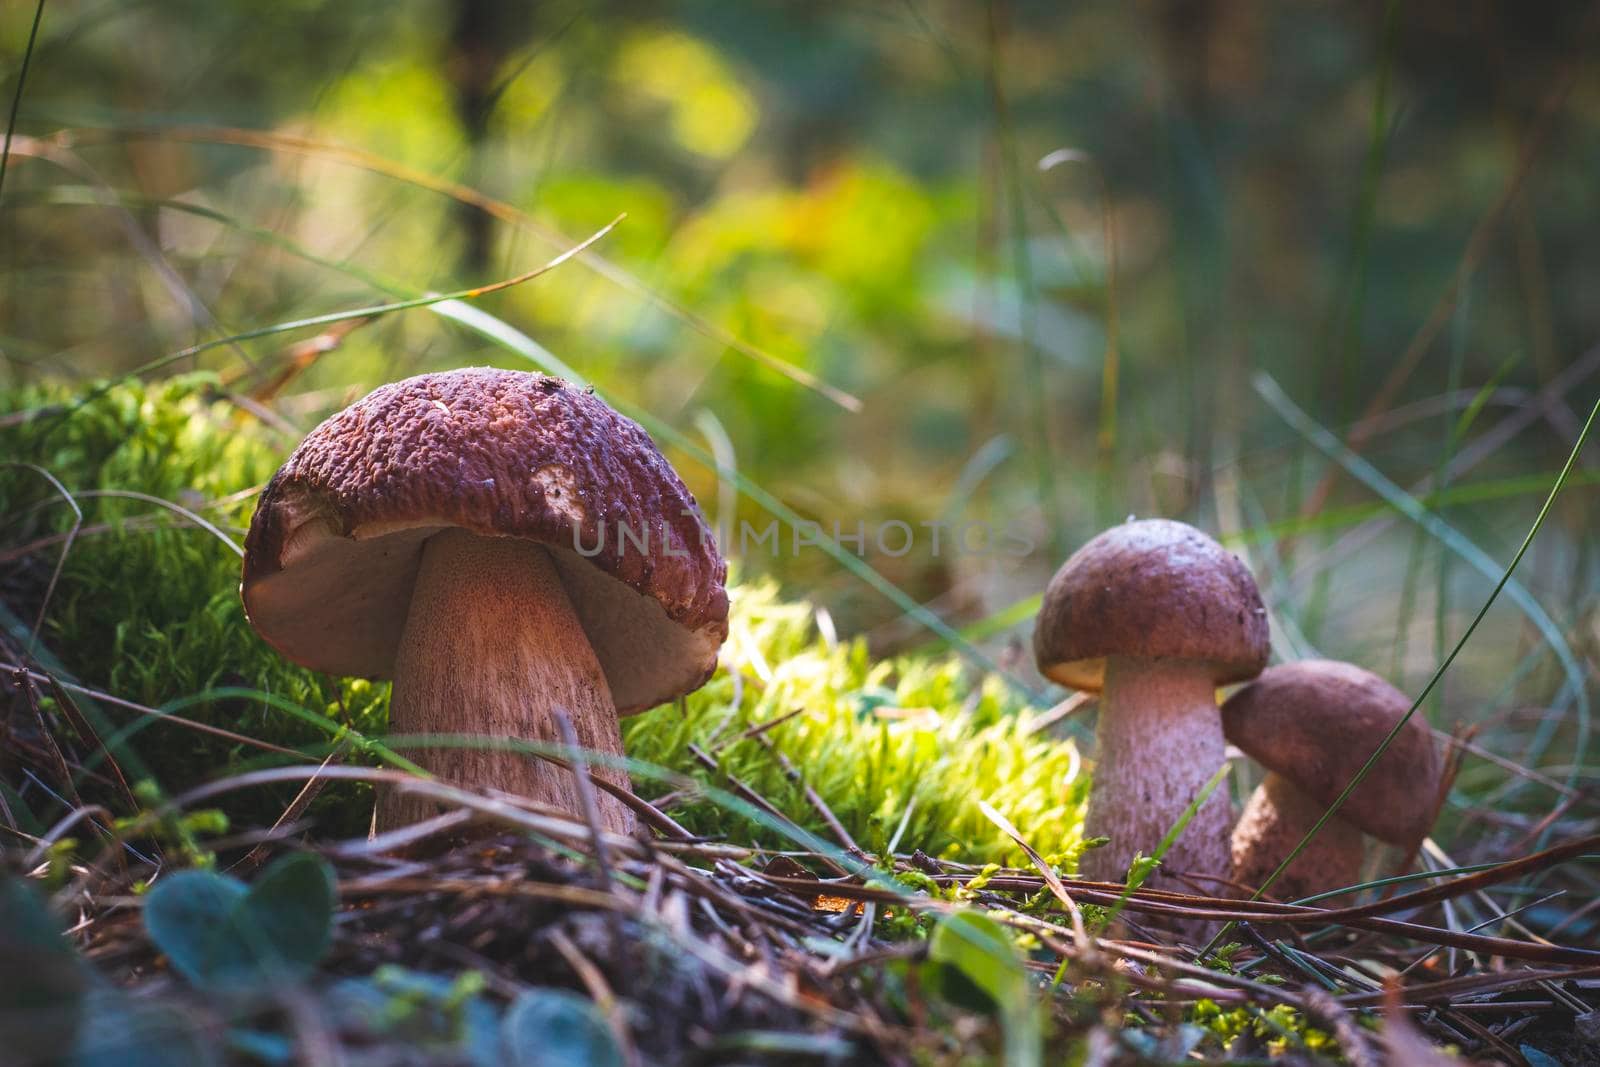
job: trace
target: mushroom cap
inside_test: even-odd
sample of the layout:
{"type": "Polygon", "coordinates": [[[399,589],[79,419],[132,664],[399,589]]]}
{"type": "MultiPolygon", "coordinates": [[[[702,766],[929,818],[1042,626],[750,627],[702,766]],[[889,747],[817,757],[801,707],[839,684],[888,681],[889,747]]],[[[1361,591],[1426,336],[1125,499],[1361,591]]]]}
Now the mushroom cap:
{"type": "Polygon", "coordinates": [[[1155,519],[1129,522],[1103,532],[1076,551],[1055,574],[1047,587],[1034,633],[1035,658],[1041,673],[1064,686],[1097,692],[1103,685],[1107,656],[1189,660],[1208,671],[1218,685],[1253,678],[1265,667],[1269,650],[1269,627],[1257,585],[1242,562],[1205,534],[1181,522],[1155,519]]]}
{"type": "Polygon", "coordinates": [[[726,567],[690,492],[644,430],[583,389],[544,374],[474,368],[417,376],[379,388],[313,429],[269,483],[259,501],[246,541],[241,592],[250,622],[266,641],[291,661],[332,674],[390,677],[426,538],[444,528],[460,527],[481,535],[517,537],[545,544],[604,672],[619,712],[640,711],[697,688],[712,674],[727,629],[726,567]]]}
{"type": "MultiPolygon", "coordinates": [[[[1306,660],[1273,667],[1234,694],[1222,705],[1224,736],[1270,771],[1287,779],[1324,808],[1333,802],[1409,708],[1413,701],[1376,674],[1345,662],[1306,660]]],[[[1427,833],[1434,815],[1442,763],[1424,717],[1414,715],[1337,814],[1366,833],[1396,845],[1413,845],[1427,833]]]]}

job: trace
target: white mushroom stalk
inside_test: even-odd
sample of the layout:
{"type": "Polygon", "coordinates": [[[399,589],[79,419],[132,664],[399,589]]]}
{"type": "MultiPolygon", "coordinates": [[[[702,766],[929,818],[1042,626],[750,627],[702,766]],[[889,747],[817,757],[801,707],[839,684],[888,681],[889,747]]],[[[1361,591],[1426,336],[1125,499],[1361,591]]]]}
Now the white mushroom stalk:
{"type": "MultiPolygon", "coordinates": [[[[493,740],[513,738],[560,744],[553,714],[558,708],[570,718],[579,747],[603,757],[623,755],[617,712],[603,672],[546,549],[537,543],[447,528],[427,540],[395,662],[389,732],[404,735],[471,732],[489,738],[490,746],[427,748],[413,757],[445,781],[491,783],[497,789],[574,813],[582,810],[575,774],[551,762],[492,747],[493,740]]],[[[403,825],[438,814],[421,795],[392,791],[380,798],[379,828],[403,825]]],[[[598,785],[594,790],[602,826],[624,833],[633,826],[632,811],[598,785]]],[[[593,765],[593,776],[626,787],[629,779],[622,769],[593,765]]]]}
{"type": "MultiPolygon", "coordinates": [[[[1096,769],[1089,802],[1088,832],[1109,837],[1111,843],[1084,854],[1081,873],[1085,878],[1121,882],[1138,852],[1149,857],[1225,762],[1225,746],[1211,674],[1193,662],[1108,657],[1096,731],[1096,769]]],[[[1225,785],[1208,797],[1162,859],[1164,869],[1182,872],[1219,873],[1227,869],[1232,811],[1225,785]]]]}

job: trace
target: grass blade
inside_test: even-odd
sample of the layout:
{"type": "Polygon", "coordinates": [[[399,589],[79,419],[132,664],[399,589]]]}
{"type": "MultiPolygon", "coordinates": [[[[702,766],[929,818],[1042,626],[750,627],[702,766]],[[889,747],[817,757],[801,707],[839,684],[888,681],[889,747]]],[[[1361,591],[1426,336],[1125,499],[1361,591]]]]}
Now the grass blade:
{"type": "MultiPolygon", "coordinates": [[[[1542,523],[1556,494],[1564,487],[1587,440],[1594,418],[1593,410],[1533,526],[1510,565],[1504,570],[1465,536],[1383,474],[1294,404],[1271,377],[1262,372],[1255,377],[1254,387],[1282,418],[1327,456],[1495,584],[1488,601],[1425,689],[1429,692],[1502,590],[1523,612],[1552,649],[1576,694],[1578,736],[1574,747],[1579,754],[1585,750],[1589,733],[1590,705],[1583,686],[1584,672],[1559,628],[1535,597],[1511,575],[1542,523]]],[[[1582,771],[1581,757],[1570,771],[1567,783],[1570,787],[1582,771]]]]}
{"type": "MultiPolygon", "coordinates": [[[[557,247],[570,247],[574,242],[514,206],[488,196],[468,186],[452,182],[356,148],[283,133],[229,127],[177,126],[170,127],[82,128],[64,131],[83,141],[108,134],[122,139],[164,138],[208,144],[225,144],[336,161],[433,192],[481,211],[557,247]]],[[[590,250],[582,249],[578,258],[581,264],[629,292],[658,306],[699,334],[740,354],[854,414],[863,410],[860,398],[755,345],[656,292],[635,275],[590,250]]]]}
{"type": "Polygon", "coordinates": [[[0,192],[2,192],[10,155],[11,143],[14,132],[31,59],[35,46],[44,7],[44,0],[38,0],[19,69],[18,80],[11,104],[3,145],[0,149],[0,192]]]}
{"type": "MultiPolygon", "coordinates": [[[[1289,854],[1251,896],[1251,901],[1259,898],[1293,862],[1355,790],[1444,676],[1503,590],[1513,589],[1512,575],[1538,533],[1560,493],[1600,413],[1600,401],[1597,401],[1537,516],[1512,560],[1501,572],[1492,591],[1448,655],[1443,660],[1408,709],[1336,799],[1289,854]]],[[[1256,390],[1289,422],[1323,452],[1394,503],[1404,514],[1426,527],[1476,566],[1492,562],[1459,534],[1431,514],[1292,403],[1273,379],[1263,373],[1255,377],[1256,390]]],[[[1580,753],[1587,734],[1587,701],[1580,691],[1580,753]]],[[[1228,932],[1225,926],[1200,953],[1202,957],[1228,932]]],[[[1549,620],[1535,600],[1533,606],[1548,624],[1549,620]]]]}

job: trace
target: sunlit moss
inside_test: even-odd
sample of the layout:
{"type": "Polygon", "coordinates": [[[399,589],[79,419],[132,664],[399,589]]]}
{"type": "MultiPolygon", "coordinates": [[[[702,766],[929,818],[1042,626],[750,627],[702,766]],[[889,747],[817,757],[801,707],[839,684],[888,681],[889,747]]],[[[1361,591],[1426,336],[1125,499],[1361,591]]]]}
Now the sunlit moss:
{"type": "MultiPolygon", "coordinates": [[[[624,733],[631,755],[684,770],[727,788],[736,779],[773,801],[803,825],[826,835],[824,822],[802,793],[809,784],[866,849],[881,850],[905,822],[899,845],[973,861],[1004,857],[1019,861],[1021,856],[977,807],[983,799],[1007,816],[1040,851],[1057,857],[1073,851],[1081,839],[1081,808],[1088,784],[1071,745],[1029,735],[1030,722],[995,679],[972,684],[965,669],[953,659],[873,661],[860,640],[831,646],[818,634],[809,606],[780,600],[772,583],[735,586],[732,626],[722,672],[686,702],[686,711],[668,705],[631,722],[624,733]],[[788,779],[777,755],[758,740],[738,739],[750,728],[793,714],[763,735],[801,772],[802,782],[788,779]],[[718,771],[709,774],[693,759],[689,745],[717,753],[718,771]]],[[[727,832],[727,815],[702,802],[678,813],[692,829],[727,832]]]]}
{"type": "Polygon", "coordinates": [[[1237,1038],[1246,1035],[1265,1044],[1275,1057],[1297,1049],[1325,1055],[1338,1052],[1338,1045],[1330,1035],[1307,1024],[1302,1014],[1289,1006],[1280,1004],[1267,1009],[1240,1007],[1226,1009],[1210,999],[1201,999],[1189,1013],[1190,1019],[1210,1032],[1217,1042],[1225,1049],[1237,1038]]]}
{"type": "MultiPolygon", "coordinates": [[[[0,430],[3,451],[49,472],[78,499],[84,525],[70,549],[41,634],[42,655],[60,662],[66,676],[149,707],[218,687],[242,687],[270,692],[364,731],[381,729],[387,688],[302,671],[271,654],[247,626],[237,592],[240,557],[221,537],[148,501],[92,495],[104,491],[136,491],[181,505],[205,519],[237,545],[253,505],[248,491],[268,478],[281,457],[251,418],[218,397],[214,378],[197,374],[150,384],[131,382],[86,398],[48,388],[5,394],[0,409],[39,412],[36,418],[0,430]]],[[[70,529],[72,513],[56,491],[34,470],[0,470],[0,506],[7,548],[39,543],[41,548],[8,574],[7,603],[19,616],[5,621],[14,628],[32,619],[60,545],[47,540],[70,529]]],[[[132,746],[127,773],[145,770],[169,792],[215,776],[262,754],[252,747],[101,704],[102,721],[132,746]]],[[[258,702],[233,697],[184,707],[183,717],[276,744],[309,749],[326,744],[327,736],[258,702]]],[[[236,799],[234,811],[247,820],[281,813],[284,797],[264,793],[236,799]]],[[[359,789],[320,799],[316,812],[341,822],[359,789]]]]}

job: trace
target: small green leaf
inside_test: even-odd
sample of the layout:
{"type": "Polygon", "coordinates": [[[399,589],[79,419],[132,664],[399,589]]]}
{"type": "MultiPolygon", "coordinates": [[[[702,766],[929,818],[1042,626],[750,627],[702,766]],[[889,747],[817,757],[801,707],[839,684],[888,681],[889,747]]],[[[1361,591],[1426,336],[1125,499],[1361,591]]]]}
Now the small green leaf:
{"type": "Polygon", "coordinates": [[[932,935],[929,954],[931,960],[954,968],[993,1001],[1003,1027],[1005,1050],[1004,1062],[1008,1067],[1037,1067],[1042,1057],[1042,1036],[1025,967],[1004,927],[990,918],[972,911],[958,911],[942,919],[932,935]]]}
{"type": "Polygon", "coordinates": [[[514,1067],[557,1067],[569,1064],[585,1064],[591,1067],[622,1067],[623,1059],[606,1022],[591,1002],[575,994],[563,991],[539,989],[524,993],[515,1000],[506,1014],[502,1029],[510,1064],[514,1067]]]}
{"type": "Polygon", "coordinates": [[[305,852],[274,862],[252,888],[234,878],[205,871],[187,871],[162,879],[148,895],[144,909],[144,922],[152,940],[192,984],[237,992],[297,982],[308,976],[326,952],[330,939],[335,893],[333,873],[324,860],[305,852]]]}
{"type": "Polygon", "coordinates": [[[236,879],[204,871],[184,871],[161,880],[147,895],[143,921],[154,944],[166,954],[173,966],[194,985],[246,985],[259,976],[258,957],[267,945],[257,945],[259,933],[250,927],[242,915],[249,889],[236,879]]]}
{"type": "Polygon", "coordinates": [[[259,924],[266,941],[273,945],[281,958],[308,973],[321,959],[329,947],[337,895],[334,872],[326,861],[310,853],[295,853],[270,865],[251,888],[248,903],[251,920],[259,924]]]}
{"type": "Polygon", "coordinates": [[[0,977],[0,1048],[28,1063],[59,1051],[61,1035],[73,1032],[81,1012],[87,973],[38,893],[25,881],[0,874],[0,977]]]}
{"type": "Polygon", "coordinates": [[[409,970],[395,965],[383,965],[370,977],[343,979],[333,985],[323,996],[333,1025],[343,1031],[381,1036],[402,1043],[422,1054],[474,1067],[503,1067],[505,1058],[502,1048],[499,1011],[476,993],[483,977],[474,971],[451,977],[409,970]]]}
{"type": "Polygon", "coordinates": [[[86,999],[84,1019],[67,1062],[68,1067],[210,1067],[220,1061],[213,1042],[200,1033],[182,1011],[173,1006],[134,997],[113,988],[99,986],[86,999]]]}
{"type": "Polygon", "coordinates": [[[935,929],[930,946],[929,959],[953,966],[992,1000],[997,1007],[1003,1007],[1022,991],[1026,981],[1021,963],[1004,928],[992,919],[973,911],[958,911],[944,918],[935,929]]]}

